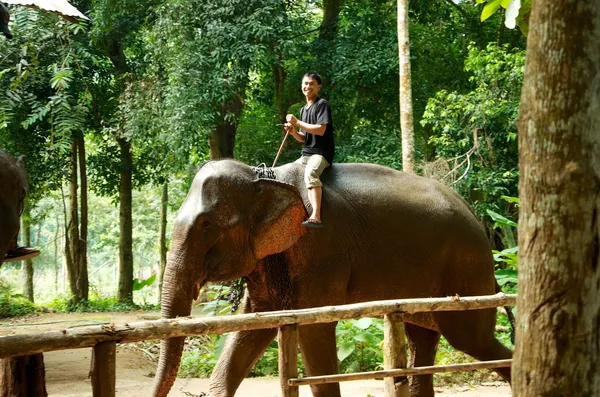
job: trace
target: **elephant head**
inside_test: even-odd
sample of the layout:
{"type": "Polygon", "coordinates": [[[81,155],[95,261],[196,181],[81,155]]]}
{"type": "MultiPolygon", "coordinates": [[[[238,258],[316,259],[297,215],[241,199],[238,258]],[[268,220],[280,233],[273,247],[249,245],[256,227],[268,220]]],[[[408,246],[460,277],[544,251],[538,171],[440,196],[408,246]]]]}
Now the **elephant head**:
{"type": "Polygon", "coordinates": [[[23,158],[19,157],[16,161],[6,153],[0,150],[0,185],[2,188],[0,195],[0,257],[3,258],[17,234],[19,230],[20,215],[23,209],[23,201],[26,194],[27,184],[23,158]]]}
{"type": "MultiPolygon", "coordinates": [[[[162,301],[162,318],[171,318],[190,315],[192,302],[196,299],[203,284],[208,281],[217,282],[232,280],[249,274],[263,258],[287,250],[305,233],[300,224],[307,214],[297,189],[293,186],[270,179],[257,179],[252,169],[248,166],[230,159],[208,163],[201,168],[196,175],[189,192],[177,215],[173,231],[173,239],[163,282],[162,301]]],[[[154,388],[154,397],[167,395],[176,378],[185,338],[172,338],[162,343],[154,388]]]]}

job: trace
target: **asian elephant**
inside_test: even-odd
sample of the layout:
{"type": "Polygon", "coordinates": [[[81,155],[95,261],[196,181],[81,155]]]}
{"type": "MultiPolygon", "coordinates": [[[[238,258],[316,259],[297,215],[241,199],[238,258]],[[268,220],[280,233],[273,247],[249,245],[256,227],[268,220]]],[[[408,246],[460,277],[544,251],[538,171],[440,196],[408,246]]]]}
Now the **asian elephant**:
{"type": "MultiPolygon", "coordinates": [[[[20,215],[23,208],[23,202],[26,192],[27,182],[24,167],[23,158],[21,157],[16,161],[4,151],[0,150],[0,185],[1,189],[0,194],[0,259],[5,257],[6,253],[14,242],[19,231],[20,223],[20,215]]],[[[0,267],[2,261],[0,260],[0,267]]]]}
{"type": "MultiPolygon", "coordinates": [[[[390,299],[488,295],[498,292],[491,249],[485,230],[468,204],[451,189],[433,180],[371,164],[336,164],[322,174],[323,190],[322,217],[324,228],[307,230],[300,225],[307,215],[307,199],[302,164],[289,164],[272,169],[276,179],[258,178],[254,168],[231,159],[206,163],[197,173],[188,194],[177,215],[162,292],[162,318],[189,316],[192,303],[204,283],[232,280],[245,275],[247,283],[243,304],[243,312],[295,309],[390,299]]],[[[494,338],[496,309],[412,314],[405,318],[412,366],[432,366],[440,335],[444,335],[454,347],[480,360],[509,359],[513,353],[494,338]]],[[[275,328],[231,334],[211,376],[209,397],[232,397],[251,368],[276,335],[275,328]]],[[[299,343],[306,370],[310,376],[336,373],[338,368],[336,353],[335,323],[299,327],[299,343]]],[[[166,397],[176,377],[185,338],[172,338],[162,343],[153,396],[166,397]]],[[[411,380],[411,396],[434,396],[432,375],[423,375],[411,380]]],[[[339,383],[311,386],[314,397],[340,397],[339,383]]],[[[510,368],[497,370],[504,379],[510,380],[510,368]]]]}

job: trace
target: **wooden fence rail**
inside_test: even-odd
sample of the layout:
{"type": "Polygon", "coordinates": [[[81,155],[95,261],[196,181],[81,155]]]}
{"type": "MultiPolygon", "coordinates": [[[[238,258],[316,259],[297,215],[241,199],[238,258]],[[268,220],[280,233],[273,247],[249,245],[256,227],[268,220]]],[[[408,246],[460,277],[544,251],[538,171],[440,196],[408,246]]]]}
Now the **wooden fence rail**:
{"type": "Polygon", "coordinates": [[[101,342],[114,341],[121,343],[128,343],[151,339],[160,339],[207,334],[221,334],[230,332],[280,327],[284,325],[297,324],[303,325],[332,322],[340,320],[367,317],[382,317],[387,314],[397,312],[410,314],[419,312],[475,310],[500,306],[513,306],[516,302],[516,295],[500,294],[477,297],[460,297],[414,299],[379,301],[337,306],[329,306],[307,309],[267,312],[216,317],[182,318],[147,321],[121,325],[103,325],[44,332],[35,334],[13,335],[0,337],[0,358],[6,358],[59,350],[92,347],[101,342]]]}
{"type": "Polygon", "coordinates": [[[160,339],[207,334],[221,334],[231,332],[271,328],[279,328],[279,358],[280,378],[283,397],[298,397],[298,385],[329,383],[361,379],[386,378],[385,397],[407,397],[409,392],[408,384],[403,377],[419,374],[504,367],[510,366],[510,360],[503,360],[456,365],[413,368],[407,369],[403,315],[421,312],[474,310],[516,305],[516,295],[499,294],[475,297],[453,297],[378,301],[354,304],[295,310],[267,312],[217,317],[183,318],[148,321],[121,325],[103,325],[24,335],[15,335],[0,337],[0,359],[33,355],[49,351],[93,347],[92,380],[94,397],[115,397],[115,379],[116,343],[128,343],[151,339],[160,339]],[[297,379],[298,325],[325,323],[362,317],[384,317],[384,371],[365,373],[321,376],[297,379]],[[393,379],[402,378],[398,382],[393,379]]]}

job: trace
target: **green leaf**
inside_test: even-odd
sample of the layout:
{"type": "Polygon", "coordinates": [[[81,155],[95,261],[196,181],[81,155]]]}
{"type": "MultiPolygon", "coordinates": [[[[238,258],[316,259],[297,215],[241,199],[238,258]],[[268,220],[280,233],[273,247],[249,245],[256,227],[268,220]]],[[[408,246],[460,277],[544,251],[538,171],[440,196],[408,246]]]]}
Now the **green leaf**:
{"type": "Polygon", "coordinates": [[[511,3],[515,1],[520,1],[518,0],[502,0],[501,2],[501,6],[506,9],[511,3]]]}
{"type": "Polygon", "coordinates": [[[155,282],[156,278],[156,274],[154,274],[148,278],[144,280],[138,280],[137,278],[133,280],[133,289],[134,291],[138,291],[145,287],[152,285],[155,282]]]}
{"type": "Polygon", "coordinates": [[[501,5],[502,0],[492,0],[484,6],[481,16],[481,22],[485,21],[495,13],[501,5]]]}
{"type": "Polygon", "coordinates": [[[498,227],[501,225],[507,225],[515,227],[519,227],[517,223],[491,210],[487,210],[488,215],[495,221],[494,228],[498,227]]]}
{"type": "Polygon", "coordinates": [[[344,360],[354,352],[355,348],[355,344],[352,342],[347,342],[343,344],[338,348],[337,355],[338,359],[340,362],[344,360]]]}
{"type": "Polygon", "coordinates": [[[376,339],[374,335],[365,331],[354,336],[354,340],[359,342],[372,343],[376,343],[375,339],[376,339]]]}
{"type": "Polygon", "coordinates": [[[362,318],[358,320],[356,320],[353,322],[354,326],[360,329],[365,330],[370,327],[372,323],[372,319],[370,318],[362,318]]]}

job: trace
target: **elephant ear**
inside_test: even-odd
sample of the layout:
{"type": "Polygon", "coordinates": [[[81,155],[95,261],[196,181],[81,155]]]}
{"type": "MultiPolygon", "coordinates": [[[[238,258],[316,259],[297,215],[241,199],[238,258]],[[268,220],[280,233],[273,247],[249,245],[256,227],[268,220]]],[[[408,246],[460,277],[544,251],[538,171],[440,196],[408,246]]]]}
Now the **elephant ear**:
{"type": "Polygon", "coordinates": [[[306,218],[307,213],[299,193],[295,187],[284,183],[269,179],[260,179],[254,182],[255,186],[256,197],[252,211],[252,227],[251,236],[253,250],[256,258],[260,260],[267,256],[282,252],[293,246],[306,231],[300,224],[306,218]]]}

